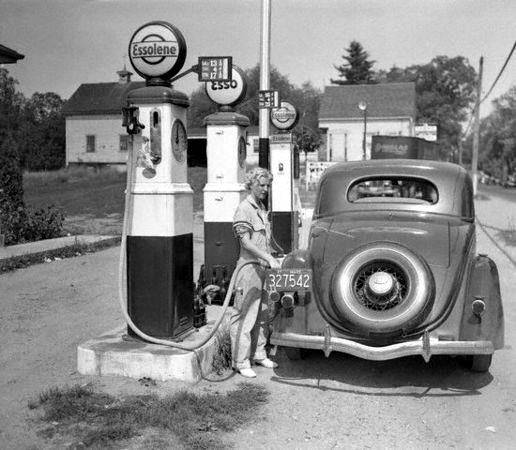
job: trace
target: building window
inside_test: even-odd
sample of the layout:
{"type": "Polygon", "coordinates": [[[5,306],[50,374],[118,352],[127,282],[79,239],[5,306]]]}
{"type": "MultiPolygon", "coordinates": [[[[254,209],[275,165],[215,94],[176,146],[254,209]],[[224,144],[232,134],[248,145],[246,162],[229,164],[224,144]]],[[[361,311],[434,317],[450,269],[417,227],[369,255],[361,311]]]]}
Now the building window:
{"type": "Polygon", "coordinates": [[[119,150],[122,151],[127,151],[128,149],[129,135],[120,135],[119,144],[119,150]]]}
{"type": "Polygon", "coordinates": [[[254,139],[253,140],[253,152],[255,153],[259,153],[259,140],[260,139],[256,138],[254,139]]]}
{"type": "Polygon", "coordinates": [[[95,152],[95,135],[87,135],[86,138],[86,152],[95,152]]]}

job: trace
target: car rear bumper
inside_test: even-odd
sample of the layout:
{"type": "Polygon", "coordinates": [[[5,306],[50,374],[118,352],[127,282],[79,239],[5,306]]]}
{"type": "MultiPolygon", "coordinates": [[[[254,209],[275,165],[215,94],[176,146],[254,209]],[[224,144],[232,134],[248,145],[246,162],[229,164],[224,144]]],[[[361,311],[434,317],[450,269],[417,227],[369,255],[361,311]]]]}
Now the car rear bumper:
{"type": "Polygon", "coordinates": [[[326,357],[333,351],[347,353],[364,359],[380,361],[415,355],[421,355],[428,362],[432,355],[471,355],[490,354],[494,353],[494,347],[492,341],[441,341],[425,333],[421,338],[413,340],[380,347],[373,347],[347,339],[331,336],[328,327],[323,336],[307,335],[292,333],[284,333],[274,332],[271,337],[271,344],[289,347],[324,350],[326,357]]]}

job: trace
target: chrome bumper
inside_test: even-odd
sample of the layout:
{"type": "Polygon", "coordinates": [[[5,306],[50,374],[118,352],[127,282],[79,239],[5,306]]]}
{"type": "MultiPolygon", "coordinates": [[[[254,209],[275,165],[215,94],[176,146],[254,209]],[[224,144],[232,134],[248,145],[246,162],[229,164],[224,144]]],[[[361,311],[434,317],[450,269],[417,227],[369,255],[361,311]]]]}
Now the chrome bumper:
{"type": "Polygon", "coordinates": [[[430,336],[426,333],[418,339],[380,347],[373,347],[347,339],[331,336],[329,326],[323,336],[306,335],[293,333],[284,333],[274,332],[271,337],[271,344],[289,347],[323,350],[326,356],[335,351],[347,353],[363,359],[380,361],[415,355],[421,355],[427,363],[432,355],[457,355],[490,354],[494,353],[494,347],[492,341],[441,341],[430,336]]]}

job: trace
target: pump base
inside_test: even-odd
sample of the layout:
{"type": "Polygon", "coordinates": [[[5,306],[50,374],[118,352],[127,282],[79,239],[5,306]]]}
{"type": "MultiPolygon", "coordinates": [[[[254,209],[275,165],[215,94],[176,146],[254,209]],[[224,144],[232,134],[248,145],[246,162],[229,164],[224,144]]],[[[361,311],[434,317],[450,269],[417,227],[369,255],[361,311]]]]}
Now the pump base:
{"type": "Polygon", "coordinates": [[[137,327],[145,333],[153,337],[177,338],[193,327],[193,233],[175,236],[127,236],[127,272],[128,312],[137,327]]]}
{"type": "MultiPolygon", "coordinates": [[[[78,372],[83,375],[108,376],[122,376],[137,379],[148,377],[158,381],[176,380],[194,383],[199,381],[212,370],[212,362],[218,348],[218,341],[215,337],[195,352],[185,351],[161,345],[151,344],[138,339],[127,338],[125,325],[113,331],[79,344],[77,351],[77,364],[78,372]]],[[[207,311],[209,324],[196,331],[188,334],[181,343],[188,345],[194,344],[201,341],[211,330],[213,325],[221,310],[220,306],[208,306],[207,311]]],[[[220,336],[229,330],[229,313],[228,311],[219,328],[220,336]]]]}

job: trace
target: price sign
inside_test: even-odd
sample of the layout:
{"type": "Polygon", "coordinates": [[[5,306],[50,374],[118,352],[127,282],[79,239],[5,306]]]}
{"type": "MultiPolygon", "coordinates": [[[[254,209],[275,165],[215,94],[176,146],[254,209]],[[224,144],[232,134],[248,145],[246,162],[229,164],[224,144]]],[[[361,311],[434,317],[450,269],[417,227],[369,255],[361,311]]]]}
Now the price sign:
{"type": "Polygon", "coordinates": [[[259,109],[268,109],[275,108],[279,107],[279,92],[274,90],[260,90],[258,94],[259,109]]]}
{"type": "Polygon", "coordinates": [[[223,57],[198,57],[198,81],[202,82],[217,81],[231,81],[232,77],[232,57],[227,56],[223,57]]]}

